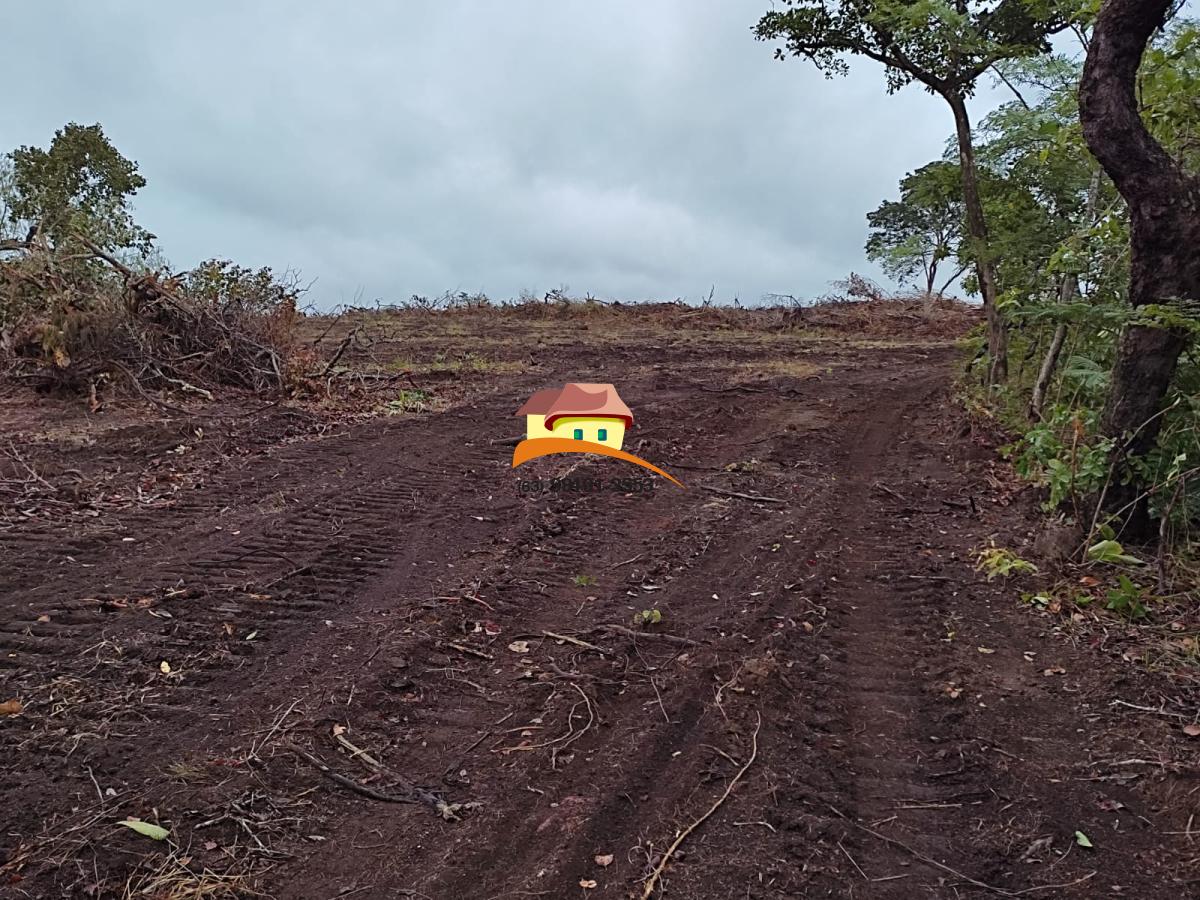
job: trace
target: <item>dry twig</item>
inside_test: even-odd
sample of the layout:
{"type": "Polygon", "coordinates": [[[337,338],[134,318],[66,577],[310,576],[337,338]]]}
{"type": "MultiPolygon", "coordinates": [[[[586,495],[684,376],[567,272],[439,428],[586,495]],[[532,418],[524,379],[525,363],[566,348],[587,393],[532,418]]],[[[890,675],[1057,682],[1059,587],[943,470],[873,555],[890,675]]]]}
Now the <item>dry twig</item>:
{"type": "Polygon", "coordinates": [[[730,781],[723,793],[705,813],[680,833],[664,854],[646,882],[642,895],[642,900],[647,900],[651,897],[666,866],[673,855],[684,840],[715,812],[723,804],[737,784],[756,759],[758,750],[757,739],[761,724],[761,715],[758,715],[752,738],[752,751],[746,762],[730,781]]]}
{"type": "Polygon", "coordinates": [[[705,490],[718,495],[761,503],[786,504],[788,501],[784,499],[743,493],[707,486],[700,486],[705,490]]]}
{"type": "Polygon", "coordinates": [[[285,744],[287,749],[311,764],[323,775],[338,784],[367,798],[390,803],[423,803],[432,807],[447,821],[459,821],[458,812],[463,809],[472,808],[478,804],[450,804],[428,791],[407,783],[375,760],[356,748],[348,742],[344,742],[355,750],[358,756],[375,763],[375,767],[399,781],[408,792],[406,795],[387,794],[361,784],[333,770],[319,758],[294,744],[285,744]]]}
{"type": "Polygon", "coordinates": [[[1007,897],[1023,896],[1042,891],[1065,889],[1085,882],[1096,875],[1094,871],[1080,878],[1070,882],[1050,885],[1040,885],[1015,891],[1005,889],[974,879],[920,852],[903,842],[883,834],[851,818],[832,805],[827,805],[831,811],[846,822],[880,840],[904,850],[916,859],[940,870],[976,887],[1007,897]]]}
{"type": "Polygon", "coordinates": [[[584,649],[595,651],[603,655],[611,655],[611,652],[598,646],[567,635],[560,634],[548,631],[543,631],[542,634],[547,637],[556,640],[566,642],[584,649]]]}
{"type": "Polygon", "coordinates": [[[600,630],[629,637],[635,639],[651,639],[688,646],[699,646],[699,642],[686,638],[674,635],[657,632],[638,632],[623,626],[612,624],[599,625],[595,630],[600,630]]]}

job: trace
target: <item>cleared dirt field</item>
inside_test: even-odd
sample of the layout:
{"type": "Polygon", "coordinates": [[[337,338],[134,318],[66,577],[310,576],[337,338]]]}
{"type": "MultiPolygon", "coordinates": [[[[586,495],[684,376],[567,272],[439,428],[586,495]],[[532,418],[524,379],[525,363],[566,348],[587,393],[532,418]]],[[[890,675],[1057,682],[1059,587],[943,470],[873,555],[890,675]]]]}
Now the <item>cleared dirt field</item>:
{"type": "Polygon", "coordinates": [[[1168,898],[1197,895],[1196,748],[1162,704],[1166,679],[1120,659],[1119,640],[1085,643],[1057,618],[1032,614],[1019,600],[1021,580],[985,582],[972,554],[992,541],[1031,556],[1036,506],[953,398],[962,355],[947,336],[700,329],[669,321],[504,323],[466,314],[399,321],[377,352],[423,393],[403,415],[361,417],[254,403],[195,418],[112,415],[92,421],[10,394],[0,410],[17,454],[57,490],[7,503],[0,530],[0,701],[19,699],[21,712],[0,717],[0,896],[24,897],[520,898],[638,897],[674,840],[724,799],[673,851],[653,889],[669,898],[1046,896],[1168,898]],[[680,477],[685,490],[658,479],[650,491],[527,491],[521,482],[565,476],[642,479],[645,473],[615,461],[551,457],[511,470],[517,407],[535,390],[567,381],[614,382],[637,420],[624,446],[680,477]],[[162,843],[116,824],[132,816],[170,830],[162,843]],[[658,610],[658,624],[634,624],[641,610],[658,610]]]}

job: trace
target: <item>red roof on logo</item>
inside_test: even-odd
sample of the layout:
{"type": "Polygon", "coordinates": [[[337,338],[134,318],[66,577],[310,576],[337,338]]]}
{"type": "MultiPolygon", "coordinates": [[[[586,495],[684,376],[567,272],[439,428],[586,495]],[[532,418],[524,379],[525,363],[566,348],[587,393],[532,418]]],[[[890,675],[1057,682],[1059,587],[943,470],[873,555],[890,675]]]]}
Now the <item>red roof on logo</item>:
{"type": "Polygon", "coordinates": [[[632,426],[633,418],[630,408],[621,400],[613,384],[568,383],[561,389],[545,389],[537,392],[517,411],[515,415],[544,415],[546,427],[550,428],[557,419],[570,416],[581,416],[623,419],[627,427],[632,426]]]}

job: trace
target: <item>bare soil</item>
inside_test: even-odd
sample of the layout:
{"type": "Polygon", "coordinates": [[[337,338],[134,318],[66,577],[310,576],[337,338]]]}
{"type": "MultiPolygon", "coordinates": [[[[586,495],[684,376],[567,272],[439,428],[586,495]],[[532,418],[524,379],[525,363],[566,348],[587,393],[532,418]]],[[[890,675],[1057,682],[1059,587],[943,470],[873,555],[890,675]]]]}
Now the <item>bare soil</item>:
{"type": "Polygon", "coordinates": [[[0,405],[12,444],[1,479],[28,486],[32,468],[47,486],[0,497],[0,701],[19,700],[20,713],[0,716],[0,897],[552,898],[637,897],[675,839],[707,813],[665,862],[654,896],[685,898],[1017,896],[1171,898],[1198,895],[1196,740],[1180,729],[1189,710],[1164,703],[1183,689],[1022,605],[1020,579],[985,581],[973,554],[991,542],[1031,556],[1038,510],[953,397],[963,356],[952,342],[922,333],[866,339],[652,325],[547,321],[520,331],[465,314],[396,325],[393,337],[429,404],[399,416],[353,416],[339,409],[255,401],[190,418],[111,411],[93,416],[10,392],[0,405]],[[625,447],[681,477],[687,489],[608,490],[644,473],[612,460],[549,458],[512,471],[513,412],[534,390],[572,380],[614,382],[636,417],[625,447]],[[603,491],[526,491],[521,483],[564,476],[605,479],[603,491]],[[161,843],[116,823],[134,817],[170,830],[161,843]],[[642,610],[659,611],[657,624],[634,623],[642,610]]]}

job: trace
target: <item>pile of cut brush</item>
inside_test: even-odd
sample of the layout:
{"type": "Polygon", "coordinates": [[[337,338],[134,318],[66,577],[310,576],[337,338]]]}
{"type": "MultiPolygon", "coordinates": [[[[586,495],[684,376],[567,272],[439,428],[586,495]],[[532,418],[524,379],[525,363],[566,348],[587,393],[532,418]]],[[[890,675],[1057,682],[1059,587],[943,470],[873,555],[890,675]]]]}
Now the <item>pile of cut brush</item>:
{"type": "MultiPolygon", "coordinates": [[[[584,319],[600,325],[621,320],[639,319],[660,326],[707,330],[785,331],[807,329],[819,332],[844,332],[883,337],[903,335],[921,339],[959,338],[981,321],[981,307],[937,294],[892,294],[868,278],[851,272],[847,278],[833,281],[834,292],[811,301],[786,294],[769,294],[759,304],[744,306],[735,298],[732,303],[713,303],[713,293],[698,304],[679,300],[663,302],[626,302],[602,300],[590,295],[581,298],[568,296],[565,289],[551,290],[541,298],[525,293],[519,299],[493,303],[486,295],[452,291],[433,298],[415,295],[407,302],[385,308],[388,316],[418,315],[477,316],[566,321],[584,319]]],[[[369,309],[351,307],[346,311],[360,315],[369,314],[369,309]]]]}
{"type": "Polygon", "coordinates": [[[222,261],[209,261],[189,272],[176,275],[131,267],[87,238],[78,235],[68,247],[53,247],[37,237],[21,246],[16,256],[0,260],[0,372],[44,388],[90,394],[94,405],[98,391],[127,385],[155,402],[149,390],[191,393],[211,399],[217,385],[270,393],[287,388],[303,364],[293,339],[299,289],[294,280],[280,280],[268,269],[253,271],[222,261]]]}

